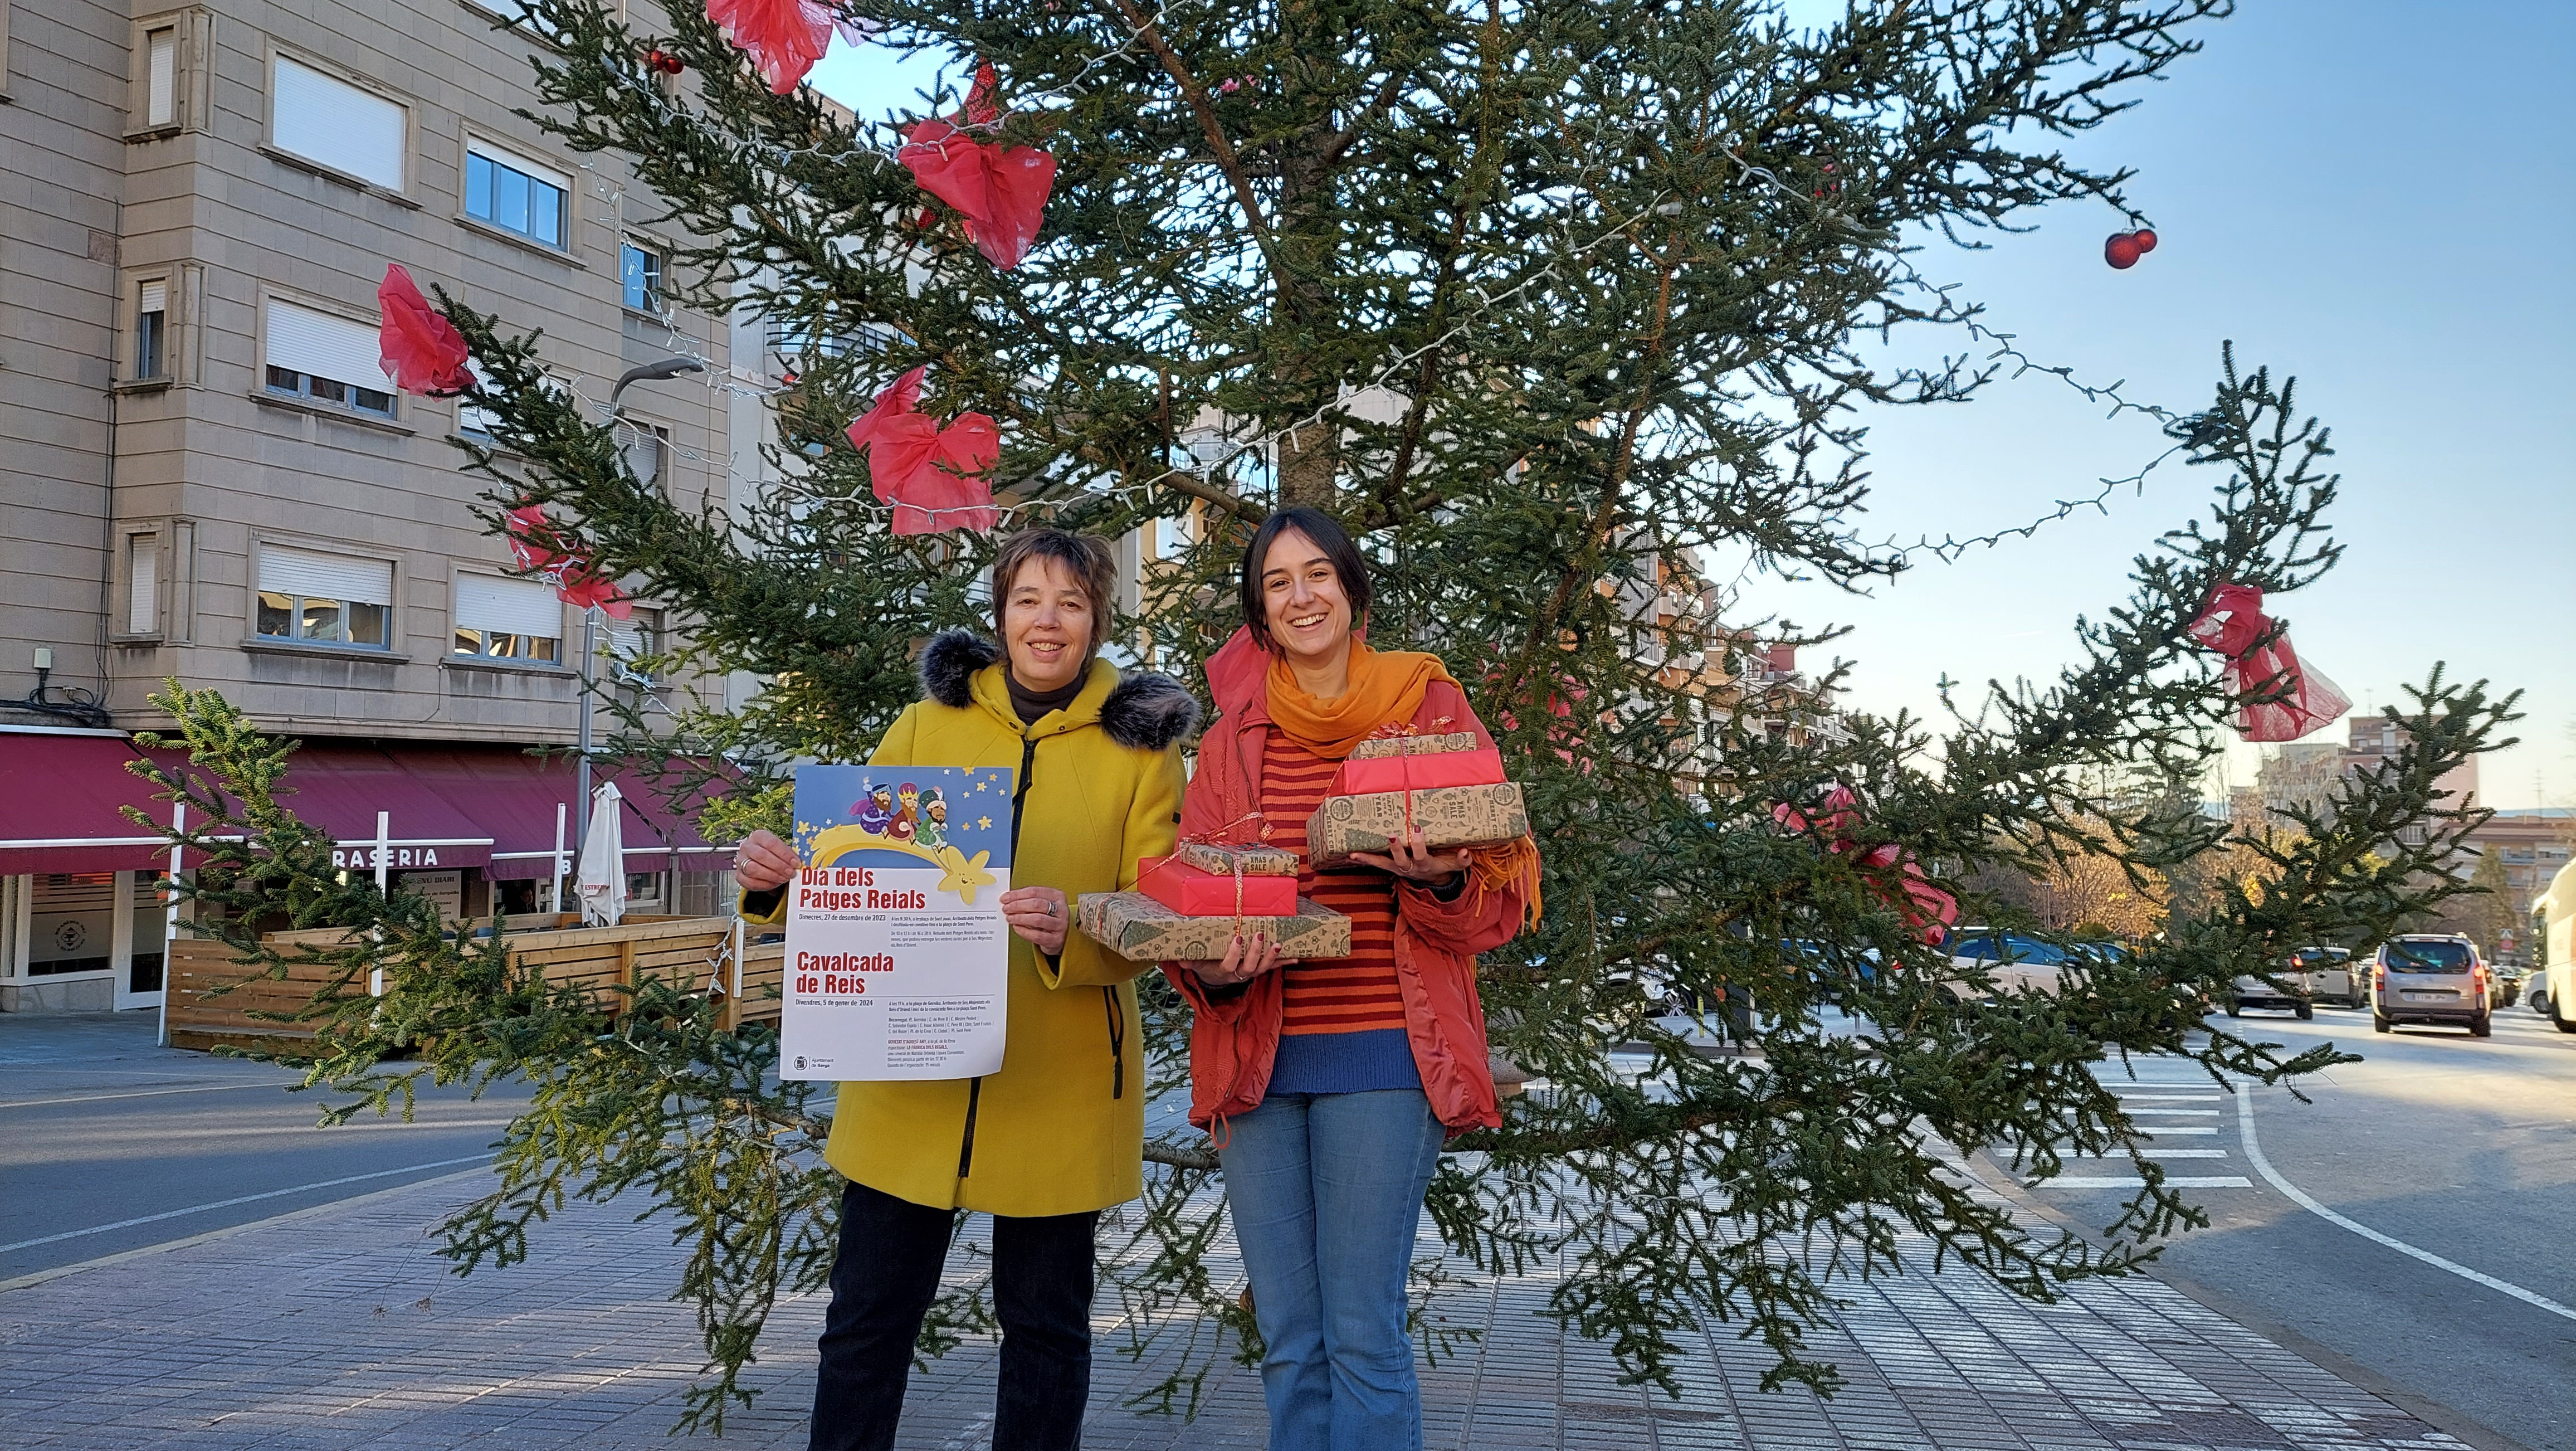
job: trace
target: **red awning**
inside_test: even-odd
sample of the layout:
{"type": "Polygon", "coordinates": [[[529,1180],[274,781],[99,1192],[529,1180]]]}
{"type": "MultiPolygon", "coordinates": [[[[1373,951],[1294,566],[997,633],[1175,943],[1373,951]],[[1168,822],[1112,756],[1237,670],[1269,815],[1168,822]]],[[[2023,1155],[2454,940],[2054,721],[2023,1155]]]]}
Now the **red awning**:
{"type": "MultiPolygon", "coordinates": [[[[402,767],[392,755],[372,743],[307,739],[289,757],[277,799],[282,807],[334,838],[333,864],[355,871],[373,870],[378,812],[387,814],[387,869],[395,872],[486,866],[493,848],[493,833],[402,767]]],[[[174,769],[186,764],[183,752],[164,749],[148,753],[174,769]]]]}
{"type": "MultiPolygon", "coordinates": [[[[558,807],[562,808],[562,872],[574,870],[573,848],[582,827],[574,762],[564,757],[541,758],[516,749],[462,746],[398,748],[394,755],[406,770],[484,826],[494,840],[485,875],[492,880],[542,880],[556,873],[558,807]]],[[[595,768],[595,781],[617,783],[624,803],[624,864],[627,871],[720,870],[729,867],[731,849],[708,846],[685,815],[676,815],[664,802],[651,776],[630,765],[601,762],[595,768]]],[[[695,793],[684,804],[691,816],[704,797],[695,793]]]]}
{"type": "Polygon", "coordinates": [[[126,818],[118,808],[132,804],[161,822],[170,819],[171,804],[153,801],[151,786],[124,768],[140,754],[119,734],[33,728],[0,730],[0,874],[90,872],[159,869],[168,863],[169,843],[126,818]]]}
{"type": "MultiPolygon", "coordinates": [[[[619,763],[609,770],[607,778],[617,783],[622,797],[648,821],[653,837],[669,847],[668,866],[673,869],[693,871],[730,870],[733,847],[709,845],[695,826],[697,815],[711,796],[723,794],[733,779],[729,771],[691,787],[674,802],[671,795],[701,767],[694,761],[675,765],[667,772],[656,772],[632,763],[619,763]]],[[[637,860],[630,849],[628,869],[638,871],[656,869],[633,864],[637,860]]]]}

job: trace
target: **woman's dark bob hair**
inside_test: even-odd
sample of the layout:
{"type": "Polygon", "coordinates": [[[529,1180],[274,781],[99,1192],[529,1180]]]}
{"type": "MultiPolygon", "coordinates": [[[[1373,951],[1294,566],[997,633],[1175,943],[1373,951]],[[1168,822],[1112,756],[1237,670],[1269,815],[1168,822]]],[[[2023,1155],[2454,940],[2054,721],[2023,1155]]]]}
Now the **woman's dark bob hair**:
{"type": "Polygon", "coordinates": [[[1243,555],[1238,599],[1244,620],[1257,644],[1275,654],[1278,649],[1267,628],[1263,575],[1272,545],[1283,533],[1298,532],[1312,541],[1332,564],[1350,607],[1355,632],[1366,626],[1372,599],[1367,565],[1350,536],[1335,519],[1313,507],[1298,505],[1276,510],[1259,527],[1243,555]]]}

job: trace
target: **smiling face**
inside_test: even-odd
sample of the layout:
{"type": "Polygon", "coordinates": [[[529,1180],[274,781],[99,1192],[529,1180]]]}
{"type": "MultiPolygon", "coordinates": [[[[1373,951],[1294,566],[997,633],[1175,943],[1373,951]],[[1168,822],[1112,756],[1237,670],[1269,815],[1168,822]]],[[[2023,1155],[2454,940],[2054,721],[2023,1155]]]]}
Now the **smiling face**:
{"type": "Polygon", "coordinates": [[[1086,665],[1094,627],[1094,608],[1082,580],[1058,560],[1041,556],[1021,564],[1004,600],[1002,632],[1012,674],[1024,689],[1040,693],[1064,687],[1078,677],[1086,665]]]}
{"type": "Polygon", "coordinates": [[[1332,660],[1346,650],[1355,622],[1345,587],[1325,550],[1305,534],[1293,528],[1281,531],[1272,542],[1260,575],[1265,623],[1270,642],[1293,663],[1319,664],[1332,660]]]}

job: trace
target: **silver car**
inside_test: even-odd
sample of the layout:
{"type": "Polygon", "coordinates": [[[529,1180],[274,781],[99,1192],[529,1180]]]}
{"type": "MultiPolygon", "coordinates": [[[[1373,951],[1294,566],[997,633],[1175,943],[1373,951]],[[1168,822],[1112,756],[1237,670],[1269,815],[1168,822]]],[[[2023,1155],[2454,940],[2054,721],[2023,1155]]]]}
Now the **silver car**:
{"type": "Polygon", "coordinates": [[[2389,939],[2379,947],[2371,968],[2374,1030],[2386,1034],[2397,1022],[2466,1026],[2475,1037],[2491,1035],[2493,978],[2469,937],[2455,935],[2410,934],[2389,939]]]}

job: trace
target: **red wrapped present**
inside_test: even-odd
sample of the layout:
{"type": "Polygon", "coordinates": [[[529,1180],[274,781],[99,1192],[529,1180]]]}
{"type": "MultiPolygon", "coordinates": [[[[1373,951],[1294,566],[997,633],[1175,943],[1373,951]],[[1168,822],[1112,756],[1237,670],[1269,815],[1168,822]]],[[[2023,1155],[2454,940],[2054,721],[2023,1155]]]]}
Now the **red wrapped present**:
{"type": "Polygon", "coordinates": [[[1166,856],[1140,858],[1137,889],[1178,914],[1194,917],[1285,917],[1297,913],[1297,877],[1274,875],[1218,875],[1166,856]]]}
{"type": "Polygon", "coordinates": [[[1354,795],[1454,787],[1502,784],[1507,779],[1497,748],[1487,748],[1346,759],[1338,770],[1327,794],[1354,795]]]}

